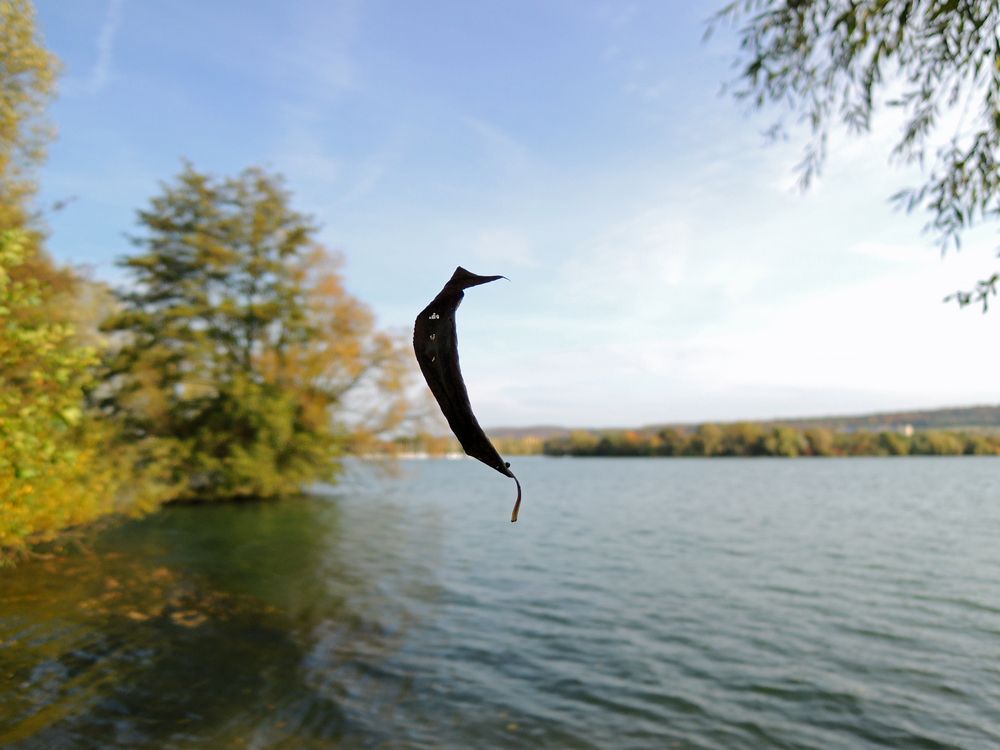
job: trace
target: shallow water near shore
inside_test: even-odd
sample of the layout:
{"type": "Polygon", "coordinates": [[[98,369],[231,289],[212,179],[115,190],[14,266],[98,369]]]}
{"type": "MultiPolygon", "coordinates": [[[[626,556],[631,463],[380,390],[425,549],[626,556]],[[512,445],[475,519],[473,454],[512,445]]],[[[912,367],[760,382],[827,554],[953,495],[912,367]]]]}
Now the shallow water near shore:
{"type": "Polygon", "coordinates": [[[401,477],[388,479],[356,466],[343,483],[310,497],[265,504],[178,507],[101,532],[82,550],[0,572],[0,746],[23,748],[404,748],[535,747],[568,748],[984,748],[1000,746],[1000,460],[990,458],[826,459],[538,459],[512,461],[526,492],[518,524],[508,523],[514,484],[473,461],[403,461],[401,477]]]}

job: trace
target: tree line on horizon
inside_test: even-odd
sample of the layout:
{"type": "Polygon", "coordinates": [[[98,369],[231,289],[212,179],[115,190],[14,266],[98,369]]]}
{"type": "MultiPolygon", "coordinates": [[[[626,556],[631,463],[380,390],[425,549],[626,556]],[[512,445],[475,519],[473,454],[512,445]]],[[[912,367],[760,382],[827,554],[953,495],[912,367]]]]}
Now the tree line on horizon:
{"type": "Polygon", "coordinates": [[[740,422],[729,424],[704,424],[689,430],[667,428],[651,433],[620,431],[601,433],[574,431],[570,436],[545,440],[541,452],[550,456],[630,456],[711,457],[888,456],[926,455],[1000,455],[1000,433],[938,430],[904,431],[861,431],[839,432],[824,428],[800,429],[788,426],[740,422]]]}
{"type": "MultiPolygon", "coordinates": [[[[739,422],[724,424],[708,423],[688,428],[664,428],[652,431],[628,430],[573,430],[569,434],[546,438],[533,435],[493,437],[492,441],[503,455],[530,455],[594,457],[800,457],[946,455],[1000,455],[1000,432],[964,430],[918,430],[914,431],[872,430],[838,431],[825,428],[800,428],[756,422],[739,422]]],[[[449,436],[422,433],[417,435],[395,438],[380,447],[383,452],[395,455],[414,455],[442,456],[462,452],[459,443],[449,436]]]]}

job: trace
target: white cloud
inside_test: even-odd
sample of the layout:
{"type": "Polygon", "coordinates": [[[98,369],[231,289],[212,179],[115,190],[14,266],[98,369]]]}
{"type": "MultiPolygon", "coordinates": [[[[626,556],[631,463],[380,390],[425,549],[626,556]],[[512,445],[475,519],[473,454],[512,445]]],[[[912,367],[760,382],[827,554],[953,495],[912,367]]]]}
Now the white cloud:
{"type": "Polygon", "coordinates": [[[608,3],[602,3],[595,8],[595,15],[598,21],[612,28],[619,28],[627,26],[632,22],[640,9],[638,3],[634,2],[612,2],[608,3]]]}
{"type": "Polygon", "coordinates": [[[96,59],[86,79],[68,78],[63,87],[65,93],[70,96],[94,96],[104,91],[113,78],[113,58],[114,46],[121,20],[124,0],[109,0],[105,14],[96,39],[96,59]]]}
{"type": "Polygon", "coordinates": [[[272,158],[279,171],[284,174],[295,187],[297,194],[310,194],[327,195],[339,179],[341,172],[341,163],[329,147],[323,120],[307,106],[286,105],[282,113],[285,125],[272,158]]]}
{"type": "Polygon", "coordinates": [[[882,395],[904,402],[968,403],[996,399],[995,373],[1000,364],[1000,350],[988,344],[995,336],[995,322],[972,311],[963,311],[941,304],[942,293],[957,274],[947,270],[927,270],[868,280],[825,293],[808,295],[791,304],[751,311],[743,323],[705,341],[711,348],[699,357],[700,374],[710,382],[730,390],[751,388],[806,389],[821,397],[823,390],[851,389],[857,392],[882,395]]]}
{"type": "Polygon", "coordinates": [[[848,251],[859,256],[901,264],[925,263],[929,249],[925,246],[916,246],[900,243],[893,243],[870,241],[858,243],[850,247],[848,251]]]}
{"type": "Polygon", "coordinates": [[[468,116],[463,119],[466,125],[478,136],[488,157],[498,169],[507,174],[517,174],[525,172],[532,165],[532,160],[527,149],[514,138],[500,128],[479,118],[468,116]]]}
{"type": "Polygon", "coordinates": [[[494,262],[502,262],[508,265],[525,268],[537,267],[538,262],[532,246],[526,235],[512,227],[494,227],[481,230],[473,239],[471,243],[471,251],[480,260],[494,262]]]}
{"type": "MultiPolygon", "coordinates": [[[[785,199],[780,206],[750,183],[744,187],[742,213],[733,219],[718,207],[735,198],[720,194],[716,204],[667,200],[614,224],[557,267],[549,322],[528,325],[533,334],[520,340],[509,332],[495,351],[475,351],[471,363],[480,386],[483,422],[490,425],[549,422],[583,425],[618,425],[834,413],[996,401],[995,372],[1000,366],[1000,350],[988,345],[995,336],[995,318],[943,304],[943,296],[980,278],[993,237],[981,236],[964,252],[943,258],[930,246],[912,238],[914,229],[884,233],[888,240],[858,240],[870,231],[851,214],[853,181],[832,180],[825,200],[785,199]],[[512,373],[530,372],[530,384],[512,373]]],[[[490,322],[493,328],[519,326],[516,320],[490,322]]]]}
{"type": "Polygon", "coordinates": [[[278,78],[290,92],[315,102],[329,102],[337,100],[342,94],[360,88],[360,73],[354,53],[354,46],[358,36],[360,24],[360,8],[356,0],[333,0],[322,5],[322,12],[317,14],[315,7],[298,9],[293,3],[290,7],[292,23],[284,38],[277,43],[269,44],[266,49],[278,78]]]}
{"type": "Polygon", "coordinates": [[[732,240],[732,228],[714,212],[706,213],[692,204],[679,203],[672,205],[665,199],[662,204],[616,224],[560,265],[558,286],[583,318],[597,318],[627,336],[651,334],[668,338],[701,328],[720,319],[733,306],[750,299],[788,254],[767,247],[749,231],[741,243],[732,240]]]}
{"type": "Polygon", "coordinates": [[[653,295],[680,285],[690,278],[685,272],[693,234],[689,222],[672,212],[653,209],[621,222],[596,239],[576,257],[562,265],[563,281],[576,295],[611,306],[643,304],[653,295]]]}
{"type": "Polygon", "coordinates": [[[696,332],[632,332],[624,317],[611,330],[594,333],[586,345],[564,346],[552,331],[544,332],[548,348],[526,347],[477,353],[470,359],[467,376],[474,385],[483,422],[490,425],[556,422],[573,425],[622,426],[675,421],[727,420],[996,402],[995,372],[1000,368],[1000,350],[993,346],[996,319],[940,303],[941,291],[957,273],[936,274],[923,270],[916,273],[863,281],[821,294],[806,295],[791,303],[746,308],[741,320],[733,316],[696,332]],[[531,373],[529,382],[518,374],[531,373]]]}
{"type": "Polygon", "coordinates": [[[352,176],[353,181],[347,192],[339,199],[345,203],[351,202],[365,197],[373,193],[403,154],[405,138],[398,133],[374,152],[363,157],[352,176]]]}

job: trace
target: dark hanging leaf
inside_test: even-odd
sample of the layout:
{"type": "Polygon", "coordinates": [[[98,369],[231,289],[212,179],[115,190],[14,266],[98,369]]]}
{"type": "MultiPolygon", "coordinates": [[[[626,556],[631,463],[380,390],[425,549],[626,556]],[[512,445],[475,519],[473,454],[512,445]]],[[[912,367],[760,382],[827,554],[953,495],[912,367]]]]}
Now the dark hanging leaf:
{"type": "Polygon", "coordinates": [[[414,329],[414,349],[419,366],[452,431],[468,455],[477,459],[504,475],[514,479],[517,487],[517,497],[510,520],[516,523],[521,499],[521,487],[517,479],[485,434],[474,415],[459,364],[455,315],[467,288],[505,278],[501,276],[478,276],[459,266],[440,292],[416,318],[414,329]]]}

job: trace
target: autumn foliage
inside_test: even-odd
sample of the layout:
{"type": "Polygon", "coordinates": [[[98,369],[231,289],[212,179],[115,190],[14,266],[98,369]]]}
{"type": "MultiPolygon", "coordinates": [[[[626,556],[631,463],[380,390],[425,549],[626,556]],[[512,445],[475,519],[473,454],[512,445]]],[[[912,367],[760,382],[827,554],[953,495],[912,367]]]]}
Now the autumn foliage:
{"type": "Polygon", "coordinates": [[[116,461],[106,453],[106,447],[114,428],[84,409],[84,390],[91,385],[97,358],[96,349],[76,343],[75,330],[68,322],[41,322],[32,313],[44,308],[51,290],[34,280],[16,281],[11,274],[24,263],[29,244],[23,234],[10,231],[0,235],[0,454],[0,563],[26,550],[30,544],[51,539],[62,530],[84,524],[111,512],[135,510],[156,497],[152,492],[141,498],[127,490],[116,461]]]}
{"type": "Polygon", "coordinates": [[[30,202],[36,188],[32,172],[43,157],[49,128],[42,114],[51,96],[58,64],[37,38],[33,6],[25,0],[0,0],[0,225],[0,565],[23,553],[33,544],[111,512],[138,506],[122,487],[120,476],[104,448],[112,428],[85,409],[85,391],[91,383],[99,352],[87,340],[86,325],[78,325],[92,308],[85,281],[69,269],[58,269],[42,250],[43,233],[32,218],[30,202]]]}
{"type": "Polygon", "coordinates": [[[407,350],[398,338],[377,329],[371,311],[345,290],[340,259],[317,246],[314,221],[290,207],[290,196],[280,177],[254,168],[230,178],[214,178],[187,166],[140,214],[135,253],[121,260],[130,282],[115,296],[105,287],[53,262],[44,250],[45,230],[34,204],[35,174],[52,131],[43,115],[53,94],[58,62],[40,43],[31,0],[0,0],[0,565],[29,552],[33,546],[107,515],[145,512],[166,501],[275,497],[338,476],[342,454],[364,450],[398,425],[406,414],[407,350]]]}
{"type": "MultiPolygon", "coordinates": [[[[273,497],[295,491],[311,482],[335,480],[340,467],[339,458],[362,438],[390,430],[405,414],[404,384],[408,361],[399,340],[376,330],[371,312],[345,289],[337,261],[316,244],[312,219],[291,209],[289,194],[279,177],[254,168],[230,178],[215,178],[187,166],[139,215],[141,232],[133,239],[138,251],[122,260],[131,282],[120,296],[120,308],[103,326],[115,342],[99,391],[101,408],[120,429],[123,443],[147,445],[168,474],[171,500],[206,500],[273,497]]],[[[155,457],[142,454],[141,464],[152,465],[155,457]]]]}

